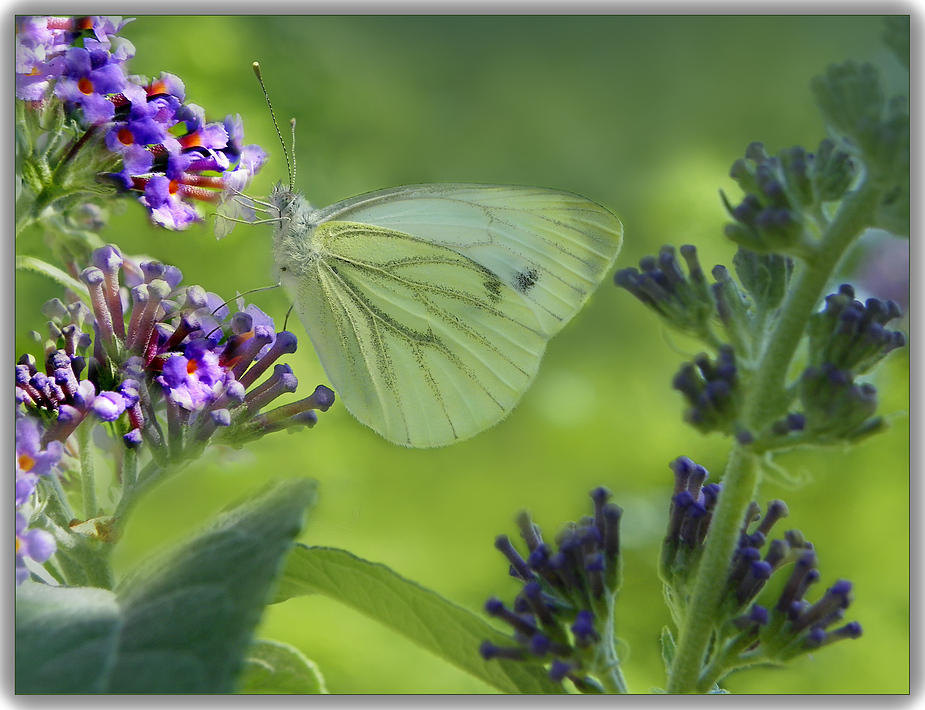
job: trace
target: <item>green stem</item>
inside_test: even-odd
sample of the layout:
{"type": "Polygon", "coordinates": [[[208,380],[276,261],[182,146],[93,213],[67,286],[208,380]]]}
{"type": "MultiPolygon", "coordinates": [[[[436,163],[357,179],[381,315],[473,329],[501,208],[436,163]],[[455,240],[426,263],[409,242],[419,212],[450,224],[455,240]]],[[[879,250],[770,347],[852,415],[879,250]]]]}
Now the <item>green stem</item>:
{"type": "Polygon", "coordinates": [[[44,482],[49,492],[45,509],[45,514],[57,525],[62,528],[67,528],[74,515],[60,481],[57,475],[46,477],[44,482]]]}
{"type": "MultiPolygon", "coordinates": [[[[814,253],[797,276],[781,309],[780,316],[766,339],[743,404],[742,425],[750,432],[760,431],[787,407],[786,377],[808,322],[841,258],[867,225],[880,196],[880,190],[865,182],[844,201],[814,253]]],[[[695,581],[668,681],[668,693],[695,693],[725,586],[727,570],[732,558],[746,510],[755,493],[759,480],[760,462],[756,454],[737,442],[732,448],[723,479],[723,492],[716,507],[695,581]]]]}
{"type": "Polygon", "coordinates": [[[606,670],[600,674],[599,678],[606,691],[611,694],[628,694],[628,690],[616,650],[616,640],[614,632],[615,621],[614,617],[616,594],[605,594],[607,601],[607,614],[608,622],[605,629],[605,636],[602,640],[601,645],[605,652],[604,666],[606,670]]]}
{"type": "Polygon", "coordinates": [[[880,190],[865,182],[843,202],[834,219],[830,224],[814,255],[804,266],[794,281],[772,331],[767,338],[743,415],[743,424],[751,430],[756,430],[768,423],[779,414],[780,402],[786,403],[786,376],[809,319],[816,307],[835,269],[847,250],[865,229],[880,197],[880,190]]]}
{"type": "Polygon", "coordinates": [[[137,453],[134,457],[133,470],[134,482],[131,486],[123,487],[122,494],[113,516],[119,519],[119,528],[124,527],[129,515],[145,492],[183,470],[189,462],[189,457],[179,463],[171,463],[163,464],[157,460],[152,460],[138,473],[137,468],[137,453]]]}
{"type": "Polygon", "coordinates": [[[601,674],[600,679],[601,683],[608,694],[619,694],[624,695],[628,694],[627,687],[622,672],[618,663],[615,663],[608,672],[601,674]]]}
{"type": "Polygon", "coordinates": [[[47,519],[46,526],[55,536],[58,547],[55,557],[62,575],[67,583],[76,586],[90,586],[111,589],[113,585],[113,578],[108,559],[108,548],[100,543],[88,539],[70,530],[70,521],[74,517],[62,487],[56,476],[50,476],[46,483],[50,491],[44,512],[47,519]]]}
{"type": "Polygon", "coordinates": [[[733,555],[746,509],[753,496],[758,480],[758,457],[737,442],[732,449],[723,479],[723,492],[719,497],[706,540],[704,552],[699,565],[684,623],[681,630],[667,688],[668,693],[695,692],[715,621],[714,612],[719,606],[726,584],[726,570],[733,555]]]}
{"type": "Polygon", "coordinates": [[[87,417],[77,428],[76,434],[80,457],[83,505],[83,514],[86,519],[90,519],[96,516],[98,508],[96,493],[94,462],[94,455],[92,443],[92,431],[93,417],[87,417]]]}

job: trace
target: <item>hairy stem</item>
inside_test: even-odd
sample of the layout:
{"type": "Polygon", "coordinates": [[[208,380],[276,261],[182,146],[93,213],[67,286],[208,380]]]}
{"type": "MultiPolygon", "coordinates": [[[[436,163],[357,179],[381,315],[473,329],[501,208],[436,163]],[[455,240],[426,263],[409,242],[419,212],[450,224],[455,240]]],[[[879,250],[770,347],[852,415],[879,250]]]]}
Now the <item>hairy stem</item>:
{"type": "Polygon", "coordinates": [[[606,655],[605,664],[607,669],[605,673],[601,673],[599,677],[607,692],[611,694],[628,694],[628,690],[616,650],[616,638],[614,632],[615,621],[614,617],[616,594],[606,594],[609,623],[605,627],[605,637],[602,641],[601,647],[605,649],[606,655]]]}
{"type": "Polygon", "coordinates": [[[92,417],[87,417],[78,427],[76,432],[80,457],[83,506],[83,513],[86,519],[94,518],[97,513],[97,505],[93,447],[92,442],[92,417]]]}

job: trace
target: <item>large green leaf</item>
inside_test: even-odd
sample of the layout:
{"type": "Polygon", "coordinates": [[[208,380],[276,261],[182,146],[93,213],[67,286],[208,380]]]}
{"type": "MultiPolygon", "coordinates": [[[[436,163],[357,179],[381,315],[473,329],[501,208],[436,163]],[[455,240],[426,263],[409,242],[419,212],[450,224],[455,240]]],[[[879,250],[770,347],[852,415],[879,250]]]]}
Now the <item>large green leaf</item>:
{"type": "Polygon", "coordinates": [[[238,692],[244,694],[325,694],[327,690],[322,676],[316,665],[302,654],[299,650],[287,644],[266,640],[259,640],[254,643],[249,651],[238,692]]]}
{"type": "Polygon", "coordinates": [[[343,550],[319,547],[310,547],[298,544],[291,552],[275,598],[277,602],[296,596],[319,593],[340,601],[381,623],[456,666],[503,692],[543,694],[565,693],[563,686],[550,680],[541,665],[505,660],[485,661],[478,652],[479,645],[486,639],[501,645],[512,645],[510,640],[480,617],[409,580],[402,577],[384,565],[363,560],[343,550]]]}
{"type": "Polygon", "coordinates": [[[122,625],[121,615],[113,593],[103,589],[54,587],[26,580],[16,591],[15,671],[16,693],[98,693],[106,691],[109,674],[114,663],[122,625]]]}
{"type": "Polygon", "coordinates": [[[218,516],[210,526],[185,543],[135,570],[114,594],[101,590],[24,585],[17,590],[16,689],[19,693],[71,692],[76,693],[219,693],[233,691],[263,609],[270,598],[285,555],[300,530],[305,511],[314,498],[314,481],[295,479],[275,483],[256,496],[218,516]]]}

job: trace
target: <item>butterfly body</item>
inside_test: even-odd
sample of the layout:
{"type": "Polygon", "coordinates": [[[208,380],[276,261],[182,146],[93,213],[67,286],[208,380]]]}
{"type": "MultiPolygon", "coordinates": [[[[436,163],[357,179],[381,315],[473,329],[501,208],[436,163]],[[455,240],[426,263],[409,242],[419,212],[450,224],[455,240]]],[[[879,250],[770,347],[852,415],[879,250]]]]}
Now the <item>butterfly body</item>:
{"type": "Polygon", "coordinates": [[[567,192],[539,188],[462,184],[404,186],[360,195],[322,209],[315,209],[301,196],[279,185],[269,198],[279,217],[274,232],[274,255],[281,282],[289,294],[337,394],[355,417],[394,443],[416,447],[440,446],[471,437],[498,422],[514,407],[535,376],[547,342],[582,306],[614,261],[622,243],[622,225],[610,212],[590,201],[567,192]]]}

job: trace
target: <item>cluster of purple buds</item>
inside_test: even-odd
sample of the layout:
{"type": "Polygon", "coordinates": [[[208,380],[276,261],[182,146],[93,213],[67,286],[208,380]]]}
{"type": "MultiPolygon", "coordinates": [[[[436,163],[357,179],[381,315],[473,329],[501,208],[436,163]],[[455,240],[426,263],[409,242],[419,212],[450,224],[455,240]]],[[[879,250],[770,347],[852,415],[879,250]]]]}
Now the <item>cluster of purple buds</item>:
{"type": "Polygon", "coordinates": [[[611,495],[607,489],[600,487],[591,492],[595,514],[565,526],[556,538],[557,549],[543,541],[540,529],[524,511],[517,521],[529,552],[526,560],[517,552],[506,535],[500,535],[494,544],[510,562],[509,574],[521,581],[523,586],[510,609],[498,598],[490,598],[485,607],[488,614],[505,622],[513,628],[513,646],[499,646],[489,641],[484,641],[479,650],[485,659],[503,658],[548,664],[549,677],[558,682],[568,679],[581,692],[600,693],[603,689],[593,676],[600,658],[599,647],[601,643],[613,643],[613,603],[620,584],[619,525],[623,510],[608,501],[611,495]]]}
{"type": "Polygon", "coordinates": [[[876,298],[868,298],[865,303],[855,299],[855,289],[849,284],[842,284],[837,293],[826,296],[824,309],[812,317],[808,332],[810,344],[809,353],[809,365],[818,366],[828,363],[842,370],[849,370],[857,374],[867,373],[884,357],[890,352],[905,345],[905,337],[902,332],[887,329],[885,325],[891,320],[900,318],[902,314],[898,304],[892,300],[882,301],[876,298]]]}
{"type": "Polygon", "coordinates": [[[740,248],[734,259],[735,268],[745,290],[737,284],[725,266],[717,265],[712,270],[713,284],[708,281],[693,245],[684,245],[678,250],[687,267],[686,276],[673,246],[665,244],[656,256],[646,256],[639,261],[639,269],[630,266],[615,273],[615,284],[626,290],[657,314],[668,327],[697,338],[714,347],[725,341],[744,352],[748,352],[756,311],[764,315],[772,312],[782,301],[793,265],[789,258],[771,254],[760,254],[740,248]],[[713,330],[716,322],[722,325],[724,332],[721,339],[713,330]]]}
{"type": "Polygon", "coordinates": [[[799,398],[803,409],[804,431],[820,442],[857,441],[886,427],[883,417],[875,416],[878,404],[876,387],[869,383],[856,383],[852,371],[840,369],[831,363],[824,363],[819,366],[809,366],[802,372],[799,383],[799,398]]]}
{"type": "MultiPolygon", "coordinates": [[[[883,417],[875,416],[878,402],[876,389],[871,383],[856,383],[856,377],[871,371],[888,353],[906,345],[904,333],[884,327],[888,322],[902,316],[899,307],[894,301],[871,298],[863,303],[855,298],[854,287],[843,283],[837,293],[826,296],[824,308],[811,317],[808,328],[807,366],[800,375],[797,390],[802,411],[788,413],[749,440],[758,450],[783,449],[806,443],[832,443],[858,440],[886,427],[883,417]]],[[[697,368],[688,363],[674,380],[694,407],[687,412],[688,421],[706,421],[715,429],[715,408],[707,405],[722,402],[727,383],[711,384],[699,381],[710,379],[701,371],[702,378],[698,377],[697,368]],[[698,404],[691,400],[692,396],[699,397],[698,404]]],[[[757,269],[745,267],[739,269],[740,275],[757,269]]],[[[773,256],[757,255],[768,264],[773,256]]],[[[781,263],[779,269],[788,268],[781,263]]]]}
{"type": "MultiPolygon", "coordinates": [[[[759,662],[780,662],[842,638],[856,638],[862,632],[855,621],[831,630],[831,626],[841,620],[851,600],[851,583],[839,580],[814,604],[803,598],[809,587],[819,579],[816,554],[812,546],[797,529],[785,531],[784,537],[768,541],[772,527],[789,513],[787,507],[780,499],[769,502],[763,518],[758,503],[751,503],[745,516],[734,555],[729,568],[725,593],[717,616],[726,620],[717,626],[717,639],[713,645],[711,665],[731,667],[759,662]],[[786,582],[772,604],[760,604],[756,602],[774,574],[786,575],[786,582]]],[[[697,571],[714,510],[722,491],[720,484],[705,484],[709,472],[686,457],[680,457],[670,464],[676,479],[670,508],[668,529],[662,548],[659,569],[675,619],[684,618],[690,585],[697,571]]]]}
{"type": "Polygon", "coordinates": [[[738,435],[740,432],[736,430],[740,406],[739,378],[734,349],[728,345],[721,345],[715,359],[711,359],[705,352],[696,356],[693,362],[684,363],[672,381],[673,388],[681,392],[689,406],[684,415],[684,420],[702,432],[719,431],[738,435]]]}
{"type": "Polygon", "coordinates": [[[720,490],[719,484],[712,483],[704,485],[708,475],[707,470],[683,455],[671,462],[670,467],[675,473],[675,487],[672,495],[667,534],[662,546],[659,567],[661,578],[672,588],[680,588],[696,569],[720,490]]]}
{"type": "Polygon", "coordinates": [[[680,246],[680,253],[686,263],[689,275],[685,276],[677,259],[674,247],[665,244],[656,257],[646,256],[639,261],[639,270],[631,266],[617,271],[614,277],[616,285],[625,289],[665,320],[668,325],[680,331],[702,338],[708,333],[708,321],[714,316],[714,305],[706,278],[697,256],[696,249],[693,245],[680,246]]]}
{"type": "MultiPolygon", "coordinates": [[[[202,218],[192,201],[218,202],[226,195],[244,188],[264,163],[267,155],[256,145],[243,145],[243,125],[240,117],[229,116],[221,123],[208,123],[200,106],[185,103],[185,87],[178,77],[165,73],[153,80],[127,75],[125,64],[134,54],[134,47],[116,34],[131,20],[105,17],[24,17],[17,20],[17,97],[28,102],[32,111],[47,111],[52,103],[63,104],[66,114],[74,119],[82,132],[50,160],[52,169],[60,171],[63,164],[83,165],[78,156],[83,150],[97,154],[93,166],[114,166],[106,173],[119,188],[137,195],[155,224],[178,230],[202,218]]],[[[26,184],[39,195],[50,191],[41,181],[26,184]]]]}
{"type": "Polygon", "coordinates": [[[135,449],[146,442],[154,459],[179,461],[211,441],[237,446],[272,431],[313,426],[317,419],[316,410],[324,411],[333,403],[333,392],[320,385],[310,397],[270,410],[265,409],[280,395],[295,391],[297,382],[289,366],[277,361],[297,348],[296,336],[286,331],[275,333],[271,319],[252,305],[233,314],[219,298],[197,286],[178,288],[182,276],[177,268],[150,261],[134,267],[111,245],[93,251],[93,264],[79,275],[88,288],[90,307],[78,300],[49,302],[44,311],[50,318],[42,365],[26,354],[16,365],[17,404],[20,411],[40,418],[44,424],[43,444],[65,441],[87,416],[109,423],[127,447],[135,449]],[[129,299],[120,287],[121,270],[131,288],[129,299]],[[257,382],[272,367],[270,377],[257,382]],[[92,328],[93,338],[84,329],[92,328]]]}
{"type": "Polygon", "coordinates": [[[849,187],[856,173],[856,168],[847,154],[836,149],[831,140],[823,140],[815,156],[799,146],[784,150],[779,156],[769,156],[761,143],[753,143],[746,148],[745,156],[734,163],[730,173],[746,194],[741,203],[733,207],[723,194],[723,199],[730,215],[735,221],[724,229],[727,237],[744,248],[757,252],[774,252],[805,256],[811,252],[810,232],[804,223],[809,209],[841,198],[849,187]]]}
{"type": "Polygon", "coordinates": [[[882,417],[875,416],[877,405],[876,387],[869,383],[856,383],[856,376],[867,373],[890,352],[906,344],[904,333],[885,328],[888,322],[901,316],[900,308],[894,301],[871,298],[864,303],[856,300],[854,288],[848,284],[842,284],[837,293],[827,296],[822,310],[812,316],[808,329],[809,347],[808,365],[800,375],[799,394],[802,409],[800,431],[820,441],[855,441],[885,427],[882,417]]]}

